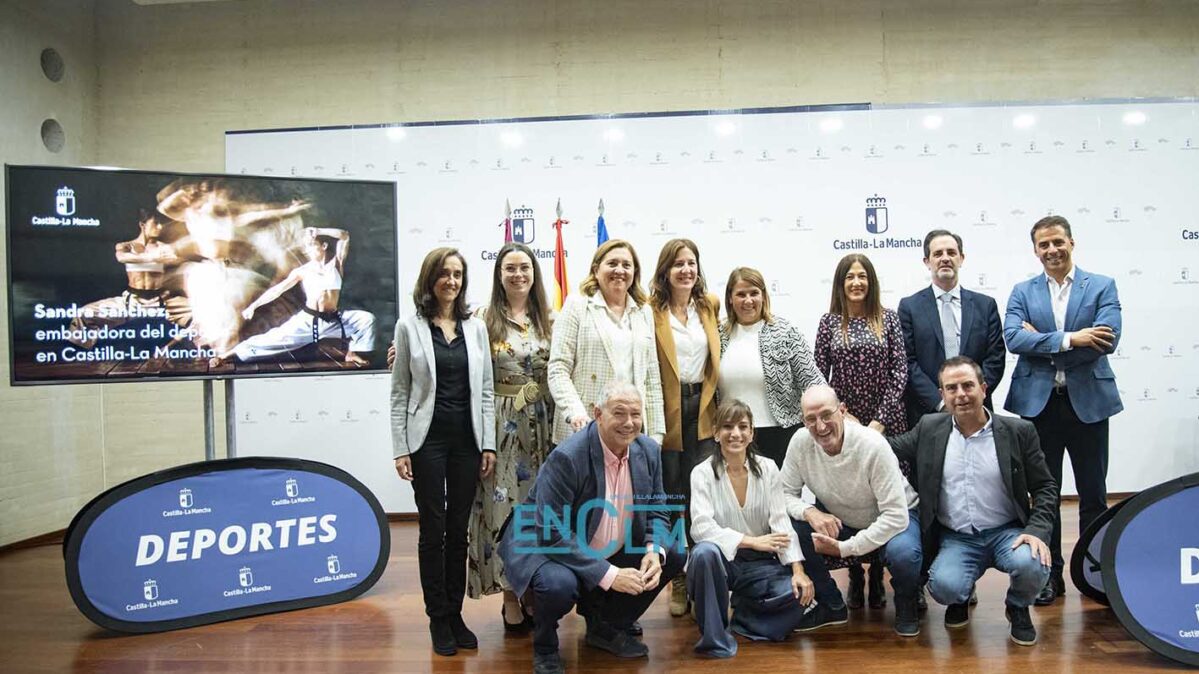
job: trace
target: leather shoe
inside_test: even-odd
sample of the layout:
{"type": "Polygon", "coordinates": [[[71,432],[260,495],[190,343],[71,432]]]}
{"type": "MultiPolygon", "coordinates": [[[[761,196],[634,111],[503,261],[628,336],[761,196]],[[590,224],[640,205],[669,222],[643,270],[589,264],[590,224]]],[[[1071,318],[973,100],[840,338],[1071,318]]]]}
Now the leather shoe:
{"type": "Polygon", "coordinates": [[[849,566],[849,586],[846,601],[846,605],[851,609],[859,609],[863,607],[865,603],[865,573],[861,566],[849,566]]]}
{"type": "Polygon", "coordinates": [[[534,653],[534,674],[565,674],[565,669],[559,654],[555,653],[546,654],[534,653]]]}
{"type": "Polygon", "coordinates": [[[443,656],[451,656],[457,654],[457,646],[454,634],[447,620],[440,618],[434,618],[430,620],[430,631],[434,652],[443,656]]]}
{"type": "Polygon", "coordinates": [[[894,631],[900,636],[907,637],[913,637],[918,636],[920,631],[919,614],[916,599],[901,599],[897,597],[895,603],[894,631]]]}
{"type": "Polygon", "coordinates": [[[1034,600],[1035,606],[1045,606],[1052,605],[1055,601],[1058,595],[1052,575],[1046,582],[1034,600]]]}
{"type": "Polygon", "coordinates": [[[970,620],[969,608],[968,604],[963,603],[961,604],[952,604],[947,606],[944,617],[944,623],[947,628],[958,628],[966,626],[970,620]]]}
{"type": "Polygon", "coordinates": [[[501,618],[505,632],[516,635],[527,635],[533,628],[533,620],[531,616],[521,611],[522,621],[518,623],[514,623],[508,622],[506,610],[502,606],[501,611],[501,618]]]}
{"type": "Polygon", "coordinates": [[[806,613],[799,624],[793,631],[798,632],[807,632],[830,626],[842,625],[848,623],[848,608],[844,604],[838,607],[832,607],[818,602],[814,608],[806,613]]]}
{"type": "Polygon", "coordinates": [[[690,603],[687,595],[686,580],[685,575],[681,574],[672,579],[669,606],[669,610],[672,617],[682,617],[688,613],[690,603]]]}
{"type": "Polygon", "coordinates": [[[613,629],[606,625],[589,628],[586,633],[585,644],[606,651],[618,657],[628,658],[647,657],[648,649],[644,644],[630,636],[626,632],[613,629]]]}
{"type": "Polygon", "coordinates": [[[476,636],[465,624],[460,614],[455,614],[448,619],[449,627],[455,643],[458,648],[471,649],[478,649],[478,641],[476,636]]]}
{"type": "Polygon", "coordinates": [[[1037,633],[1032,621],[1027,607],[1020,607],[1006,606],[1005,615],[1010,624],[1010,639],[1015,643],[1022,646],[1033,646],[1037,641],[1037,633]]]}
{"type": "Polygon", "coordinates": [[[880,609],[885,607],[887,602],[884,581],[884,568],[882,563],[871,563],[868,574],[868,606],[872,609],[880,609]]]}

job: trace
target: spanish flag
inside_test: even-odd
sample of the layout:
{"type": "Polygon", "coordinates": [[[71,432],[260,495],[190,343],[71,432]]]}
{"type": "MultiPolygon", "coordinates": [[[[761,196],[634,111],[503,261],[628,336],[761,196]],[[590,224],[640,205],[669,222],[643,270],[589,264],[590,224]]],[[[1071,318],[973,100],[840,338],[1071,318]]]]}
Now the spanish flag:
{"type": "Polygon", "coordinates": [[[569,292],[566,265],[566,254],[563,242],[562,233],[563,225],[568,224],[569,221],[562,219],[562,212],[561,203],[559,198],[556,211],[557,219],[552,225],[556,232],[556,239],[554,261],[554,275],[556,286],[556,294],[554,304],[554,309],[560,311],[569,292]]]}

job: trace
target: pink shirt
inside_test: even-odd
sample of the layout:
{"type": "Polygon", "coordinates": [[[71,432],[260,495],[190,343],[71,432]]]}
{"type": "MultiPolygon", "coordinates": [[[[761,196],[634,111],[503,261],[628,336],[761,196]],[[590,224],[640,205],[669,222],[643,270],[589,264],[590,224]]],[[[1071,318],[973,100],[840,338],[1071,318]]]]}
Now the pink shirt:
{"type": "MultiPolygon", "coordinates": [[[[604,498],[615,507],[618,514],[614,517],[605,509],[602,513],[595,533],[589,544],[593,550],[602,550],[615,541],[623,545],[631,514],[630,507],[633,503],[631,475],[628,461],[629,452],[618,458],[601,440],[606,484],[604,498]]],[[[619,570],[615,565],[610,565],[608,571],[598,585],[606,591],[610,588],[619,570]]]]}

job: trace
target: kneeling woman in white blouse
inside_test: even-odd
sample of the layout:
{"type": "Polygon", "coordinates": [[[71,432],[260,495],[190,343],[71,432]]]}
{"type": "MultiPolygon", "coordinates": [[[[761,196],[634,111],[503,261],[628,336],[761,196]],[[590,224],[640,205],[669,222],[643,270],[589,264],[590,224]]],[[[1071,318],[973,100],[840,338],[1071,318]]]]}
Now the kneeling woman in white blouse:
{"type": "Polygon", "coordinates": [[[754,424],[751,408],[735,398],[722,404],[717,413],[715,439],[720,449],[710,459],[695,466],[690,475],[692,494],[690,509],[691,534],[695,542],[688,564],[687,584],[702,637],[694,648],[700,654],[715,657],[730,657],[738,651],[733,632],[754,640],[782,641],[805,621],[805,608],[813,601],[814,587],[800,565],[803,558],[785,506],[779,469],[771,460],[758,457],[753,447],[754,424]],[[727,615],[731,591],[734,614],[731,622],[727,615]]]}

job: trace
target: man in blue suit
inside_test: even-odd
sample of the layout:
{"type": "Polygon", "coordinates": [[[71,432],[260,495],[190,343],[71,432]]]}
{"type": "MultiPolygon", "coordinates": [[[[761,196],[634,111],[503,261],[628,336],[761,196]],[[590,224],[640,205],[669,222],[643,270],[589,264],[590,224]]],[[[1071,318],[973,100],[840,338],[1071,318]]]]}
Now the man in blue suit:
{"type": "Polygon", "coordinates": [[[988,410],[993,409],[991,394],[1000,383],[1005,369],[1006,352],[1001,321],[996,302],[992,297],[960,287],[959,270],[965,259],[961,237],[944,229],[929,231],[924,240],[924,263],[931,273],[931,285],[901,300],[898,307],[908,362],[908,380],[905,397],[909,428],[914,427],[922,415],[943,410],[942,396],[937,381],[941,366],[946,359],[959,355],[968,357],[982,367],[987,393],[983,403],[988,410]]]}
{"type": "Polygon", "coordinates": [[[518,505],[503,532],[499,548],[505,575],[518,597],[532,593],[534,626],[534,673],[539,674],[563,673],[557,634],[558,621],[576,605],[587,622],[586,644],[622,657],[645,657],[648,653],[646,646],[626,633],[667,583],[682,570],[686,559],[684,531],[671,529],[663,491],[660,446],[642,432],[642,400],[636,386],[616,381],[605,388],[593,412],[595,419],[580,432],[572,434],[548,456],[525,503],[518,505]]]}
{"type": "Polygon", "coordinates": [[[1061,216],[1048,216],[1036,222],[1030,231],[1035,253],[1043,265],[1044,273],[1016,285],[1009,297],[1003,331],[1009,350],[1019,355],[1004,408],[1034,422],[1050,472],[1058,485],[1058,502],[1050,544],[1053,559],[1051,575],[1035,604],[1046,606],[1065,593],[1061,547],[1060,490],[1064,452],[1069,452],[1079,498],[1080,529],[1084,529],[1106,509],[1106,477],[1109,448],[1108,418],[1124,409],[1107,356],[1114,351],[1121,335],[1121,309],[1114,279],[1078,269],[1071,260],[1074,246],[1070,224],[1061,216]]]}

